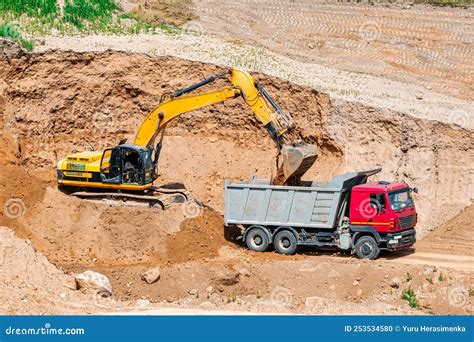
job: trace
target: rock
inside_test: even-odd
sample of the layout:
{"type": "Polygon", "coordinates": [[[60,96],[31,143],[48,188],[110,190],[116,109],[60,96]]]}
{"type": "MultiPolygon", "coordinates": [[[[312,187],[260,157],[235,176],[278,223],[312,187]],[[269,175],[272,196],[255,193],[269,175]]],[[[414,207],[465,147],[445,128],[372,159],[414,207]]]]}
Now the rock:
{"type": "Polygon", "coordinates": [[[146,307],[150,305],[150,301],[147,299],[142,299],[144,298],[137,300],[136,303],[137,306],[142,308],[146,307]]]}
{"type": "Polygon", "coordinates": [[[251,275],[249,270],[245,268],[241,268],[243,269],[239,269],[239,275],[244,276],[250,277],[250,275],[251,275]]]}
{"type": "Polygon", "coordinates": [[[214,288],[211,286],[210,286],[206,288],[206,291],[208,294],[212,294],[214,292],[214,288]]]}
{"type": "Polygon", "coordinates": [[[155,268],[150,269],[145,272],[141,275],[141,279],[149,284],[155,283],[155,282],[159,280],[160,276],[160,269],[159,267],[155,267],[155,268]]]}
{"type": "Polygon", "coordinates": [[[359,285],[359,281],[355,280],[354,279],[353,286],[358,286],[359,285]]]}
{"type": "Polygon", "coordinates": [[[192,289],[188,291],[189,294],[193,296],[197,296],[198,294],[198,290],[196,289],[192,289]]]}
{"type": "Polygon", "coordinates": [[[423,94],[419,93],[417,93],[415,94],[416,98],[416,99],[421,100],[423,99],[423,94]]]}
{"type": "Polygon", "coordinates": [[[78,285],[75,278],[73,277],[68,277],[68,278],[62,285],[67,288],[72,290],[76,290],[78,289],[78,285]]]}
{"type": "Polygon", "coordinates": [[[358,289],[357,291],[357,295],[358,297],[362,296],[362,289],[358,289]]]}
{"type": "Polygon", "coordinates": [[[103,297],[108,297],[112,295],[112,286],[108,278],[104,275],[100,273],[88,270],[80,274],[76,275],[75,279],[77,284],[78,289],[90,289],[95,290],[97,294],[99,294],[103,297]]]}
{"type": "Polygon", "coordinates": [[[356,280],[360,282],[362,279],[363,278],[359,276],[355,278],[356,280]]]}
{"type": "Polygon", "coordinates": [[[313,43],[309,43],[308,46],[308,48],[313,49],[315,48],[313,47],[315,47],[313,43]]]}
{"type": "Polygon", "coordinates": [[[220,279],[219,278],[219,283],[225,286],[232,286],[238,283],[239,283],[240,279],[239,280],[240,274],[241,273],[238,273],[234,274],[230,274],[225,276],[220,279]]]}
{"type": "Polygon", "coordinates": [[[20,45],[14,42],[7,39],[0,39],[0,56],[8,60],[16,58],[20,58],[26,54],[24,50],[20,47],[20,45]]]}
{"type": "Polygon", "coordinates": [[[400,286],[401,280],[397,277],[391,279],[389,285],[393,288],[397,288],[397,290],[400,286]]]}

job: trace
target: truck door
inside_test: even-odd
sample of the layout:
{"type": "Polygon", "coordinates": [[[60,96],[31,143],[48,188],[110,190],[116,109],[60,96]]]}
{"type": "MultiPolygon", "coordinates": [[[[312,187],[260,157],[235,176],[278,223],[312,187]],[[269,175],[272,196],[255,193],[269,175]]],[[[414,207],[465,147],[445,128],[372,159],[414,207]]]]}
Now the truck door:
{"type": "Polygon", "coordinates": [[[382,231],[387,230],[390,224],[389,215],[387,212],[387,202],[386,193],[382,192],[364,192],[358,193],[357,200],[352,202],[357,203],[355,207],[355,215],[352,215],[352,221],[358,224],[362,224],[371,225],[375,227],[377,231],[382,231]]]}
{"type": "Polygon", "coordinates": [[[103,153],[100,166],[100,175],[102,182],[106,183],[119,184],[121,183],[121,157],[120,148],[112,148],[106,149],[103,153]]]}

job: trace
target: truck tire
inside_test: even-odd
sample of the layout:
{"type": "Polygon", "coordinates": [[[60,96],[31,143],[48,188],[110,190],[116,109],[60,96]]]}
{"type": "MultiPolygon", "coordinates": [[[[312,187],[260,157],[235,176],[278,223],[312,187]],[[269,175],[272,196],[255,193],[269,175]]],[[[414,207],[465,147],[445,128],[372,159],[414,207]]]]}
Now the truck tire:
{"type": "Polygon", "coordinates": [[[380,249],[376,241],[373,237],[369,236],[362,236],[362,237],[358,239],[355,245],[355,251],[358,258],[363,259],[368,259],[373,260],[377,258],[380,252],[380,249]]]}
{"type": "Polygon", "coordinates": [[[298,246],[296,237],[295,236],[291,231],[287,230],[282,230],[276,234],[273,240],[273,242],[275,249],[278,253],[287,255],[291,255],[295,253],[298,246]]]}
{"type": "Polygon", "coordinates": [[[248,248],[254,251],[259,252],[264,252],[268,247],[270,242],[268,236],[265,231],[261,228],[251,228],[251,229],[246,235],[245,241],[248,248]]]}

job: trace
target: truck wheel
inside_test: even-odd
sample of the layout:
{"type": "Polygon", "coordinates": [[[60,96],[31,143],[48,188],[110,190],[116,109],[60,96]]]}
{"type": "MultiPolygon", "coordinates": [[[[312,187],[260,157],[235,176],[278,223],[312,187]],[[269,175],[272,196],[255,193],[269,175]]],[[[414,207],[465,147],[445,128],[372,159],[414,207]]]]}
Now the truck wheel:
{"type": "Polygon", "coordinates": [[[248,248],[254,251],[259,252],[263,252],[268,248],[269,244],[269,239],[267,235],[263,229],[261,228],[253,228],[247,233],[245,241],[248,248]]]}
{"type": "Polygon", "coordinates": [[[288,255],[294,254],[297,248],[297,240],[293,233],[292,232],[287,230],[283,230],[283,231],[278,232],[275,236],[273,241],[275,249],[278,253],[288,255]]]}
{"type": "Polygon", "coordinates": [[[368,259],[373,260],[377,258],[380,252],[380,249],[376,241],[373,237],[369,236],[364,236],[357,240],[357,241],[355,245],[355,251],[358,258],[363,259],[368,259]]]}

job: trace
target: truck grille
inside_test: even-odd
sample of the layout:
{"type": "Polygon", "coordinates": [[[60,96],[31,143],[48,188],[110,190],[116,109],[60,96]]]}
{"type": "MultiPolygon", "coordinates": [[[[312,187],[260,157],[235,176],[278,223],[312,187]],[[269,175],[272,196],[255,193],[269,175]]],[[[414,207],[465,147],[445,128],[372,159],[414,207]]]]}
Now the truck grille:
{"type": "Polygon", "coordinates": [[[415,215],[412,215],[400,218],[399,219],[399,227],[402,229],[409,228],[414,226],[415,219],[415,215]]]}

